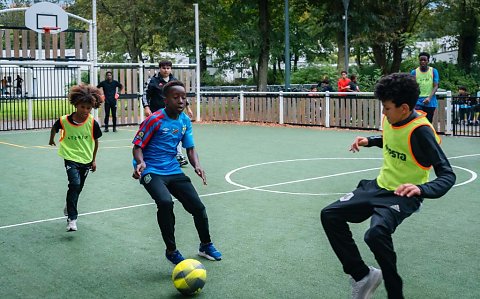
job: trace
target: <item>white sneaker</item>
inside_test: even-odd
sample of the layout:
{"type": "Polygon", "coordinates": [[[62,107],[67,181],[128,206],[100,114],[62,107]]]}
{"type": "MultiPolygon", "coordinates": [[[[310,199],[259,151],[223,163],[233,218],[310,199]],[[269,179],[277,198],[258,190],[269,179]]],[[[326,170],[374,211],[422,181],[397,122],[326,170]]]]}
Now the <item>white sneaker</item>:
{"type": "Polygon", "coordinates": [[[67,206],[66,203],[63,210],[64,216],[68,216],[67,206]]]}
{"type": "Polygon", "coordinates": [[[376,289],[380,284],[382,280],[382,271],[371,266],[369,268],[370,270],[368,275],[358,282],[351,278],[352,292],[352,299],[370,299],[376,289]]]}
{"type": "Polygon", "coordinates": [[[67,226],[66,230],[69,231],[77,231],[77,220],[73,220],[67,219],[67,226]]]}

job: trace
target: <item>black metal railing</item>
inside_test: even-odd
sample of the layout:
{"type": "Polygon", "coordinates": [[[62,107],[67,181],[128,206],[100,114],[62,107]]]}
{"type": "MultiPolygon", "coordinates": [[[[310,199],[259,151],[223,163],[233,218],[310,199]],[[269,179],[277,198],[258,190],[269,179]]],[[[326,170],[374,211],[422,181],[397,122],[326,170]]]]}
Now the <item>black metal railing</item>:
{"type": "Polygon", "coordinates": [[[480,98],[476,97],[466,96],[454,96],[452,102],[452,131],[454,136],[480,137],[480,126],[479,122],[480,114],[480,98]]]}

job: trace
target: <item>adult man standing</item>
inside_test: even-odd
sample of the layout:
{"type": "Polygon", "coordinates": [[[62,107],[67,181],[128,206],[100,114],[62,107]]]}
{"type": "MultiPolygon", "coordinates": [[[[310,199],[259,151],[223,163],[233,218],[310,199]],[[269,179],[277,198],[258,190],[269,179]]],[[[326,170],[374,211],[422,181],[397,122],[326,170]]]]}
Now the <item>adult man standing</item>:
{"type": "Polygon", "coordinates": [[[98,84],[97,88],[102,88],[105,98],[105,106],[104,132],[109,132],[108,128],[109,124],[110,110],[112,114],[113,132],[116,132],[116,121],[117,101],[119,94],[123,89],[122,83],[121,85],[117,80],[113,80],[113,76],[111,71],[106,71],[106,79],[98,84]]]}
{"type": "MultiPolygon", "coordinates": [[[[165,97],[163,93],[163,89],[164,85],[171,81],[177,80],[172,73],[172,62],[167,60],[159,61],[159,72],[155,75],[151,77],[146,86],[143,95],[142,102],[144,109],[144,113],[146,117],[150,116],[152,113],[157,111],[165,107],[165,97]]],[[[177,160],[181,166],[189,164],[187,160],[183,155],[181,149],[181,145],[179,145],[177,149],[177,160]]],[[[189,117],[194,116],[187,102],[186,110],[189,117]]]]}
{"type": "Polygon", "coordinates": [[[411,75],[415,76],[416,80],[420,87],[420,93],[415,109],[417,110],[421,110],[427,113],[427,118],[432,124],[434,113],[438,105],[438,103],[435,92],[437,92],[439,85],[439,76],[438,71],[434,68],[428,66],[430,54],[426,52],[421,52],[418,57],[419,57],[419,67],[411,71],[411,75]]]}

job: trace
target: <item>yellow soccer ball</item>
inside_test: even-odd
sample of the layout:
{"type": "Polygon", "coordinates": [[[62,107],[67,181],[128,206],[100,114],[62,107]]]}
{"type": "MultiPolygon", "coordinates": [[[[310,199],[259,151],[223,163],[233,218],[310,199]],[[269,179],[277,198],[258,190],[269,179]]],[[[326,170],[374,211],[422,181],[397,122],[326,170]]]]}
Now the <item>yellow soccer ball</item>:
{"type": "Polygon", "coordinates": [[[173,270],[172,275],[172,280],[176,289],[184,295],[191,295],[196,294],[200,292],[204,286],[207,278],[206,270],[202,263],[194,259],[186,259],[181,262],[177,264],[173,270]]]}

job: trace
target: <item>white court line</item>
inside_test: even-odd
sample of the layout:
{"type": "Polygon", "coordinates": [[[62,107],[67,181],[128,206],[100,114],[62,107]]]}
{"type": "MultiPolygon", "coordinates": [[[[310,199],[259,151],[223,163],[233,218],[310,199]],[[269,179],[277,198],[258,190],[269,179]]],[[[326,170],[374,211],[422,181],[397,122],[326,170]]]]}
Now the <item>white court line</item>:
{"type": "MultiPolygon", "coordinates": [[[[329,175],[318,177],[279,183],[255,187],[250,187],[241,185],[230,180],[229,176],[239,170],[255,166],[279,163],[298,161],[325,160],[377,160],[382,158],[307,158],[303,159],[297,159],[278,161],[267,162],[250,165],[238,168],[229,172],[225,177],[228,183],[241,187],[242,189],[231,190],[201,195],[198,196],[202,197],[206,197],[237,192],[249,190],[252,190],[268,192],[275,192],[270,190],[263,190],[259,188],[264,188],[312,180],[337,176],[374,170],[380,168],[374,168],[368,169],[329,175]]],[[[96,211],[84,213],[80,213],[79,216],[90,215],[122,210],[145,206],[152,205],[155,203],[148,203],[129,206],[96,211]]],[[[48,222],[64,219],[67,217],[63,216],[62,217],[58,217],[46,219],[15,224],[10,225],[0,226],[0,229],[3,229],[22,226],[39,223],[48,222]]],[[[466,171],[472,174],[470,180],[457,184],[454,186],[460,186],[474,181],[477,177],[476,173],[468,169],[456,166],[452,166],[466,171]]],[[[480,156],[480,154],[474,154],[470,155],[451,157],[449,159],[463,158],[465,157],[480,156]]],[[[335,194],[331,193],[329,194],[333,195],[335,194]]]]}
{"type": "MultiPolygon", "coordinates": [[[[128,206],[103,210],[77,214],[79,216],[91,215],[103,213],[128,209],[151,205],[156,204],[153,202],[151,203],[140,204],[128,206]]],[[[63,217],[58,217],[27,222],[15,224],[10,225],[0,226],[0,229],[4,229],[9,228],[34,224],[59,220],[66,219],[66,216],[61,216],[63,217]]],[[[200,195],[200,197],[206,197],[210,196],[230,193],[248,190],[249,189],[239,189],[235,190],[231,190],[222,192],[211,193],[211,194],[200,195]]]]}
{"type": "Polygon", "coordinates": [[[477,179],[477,173],[468,169],[461,167],[453,165],[451,166],[454,168],[456,168],[461,169],[465,171],[470,173],[471,174],[471,178],[468,180],[464,182],[456,184],[452,187],[456,187],[464,185],[472,182],[477,179]]]}
{"type": "Polygon", "coordinates": [[[9,146],[23,148],[27,148],[27,147],[15,144],[4,142],[0,141],[0,144],[8,145],[9,146]]]}

